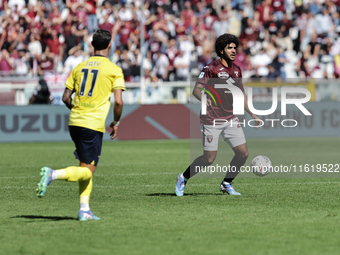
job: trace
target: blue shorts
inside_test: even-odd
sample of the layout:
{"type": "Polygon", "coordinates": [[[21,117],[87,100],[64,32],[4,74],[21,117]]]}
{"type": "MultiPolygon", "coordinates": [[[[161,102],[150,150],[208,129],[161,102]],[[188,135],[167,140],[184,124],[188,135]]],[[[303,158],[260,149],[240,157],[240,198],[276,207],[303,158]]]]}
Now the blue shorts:
{"type": "Polygon", "coordinates": [[[75,143],[76,149],[74,153],[76,157],[79,161],[88,164],[92,164],[94,161],[94,166],[97,166],[101,152],[102,144],[103,133],[89,129],[81,127],[75,126],[69,126],[69,132],[74,143],[75,143]]]}

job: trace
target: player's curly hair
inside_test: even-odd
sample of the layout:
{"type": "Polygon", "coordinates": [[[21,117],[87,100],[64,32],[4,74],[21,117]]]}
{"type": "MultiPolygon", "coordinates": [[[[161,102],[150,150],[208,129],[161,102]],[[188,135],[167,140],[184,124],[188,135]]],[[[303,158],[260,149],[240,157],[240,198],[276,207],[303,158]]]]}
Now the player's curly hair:
{"type": "Polygon", "coordinates": [[[240,42],[238,37],[237,37],[234,35],[225,33],[225,34],[220,35],[216,40],[215,43],[215,50],[216,54],[220,57],[224,54],[221,53],[226,46],[232,43],[233,43],[238,47],[240,42]]]}
{"type": "Polygon", "coordinates": [[[108,30],[102,29],[98,29],[93,35],[92,41],[91,43],[95,50],[102,50],[106,49],[111,41],[111,34],[108,30]]]}

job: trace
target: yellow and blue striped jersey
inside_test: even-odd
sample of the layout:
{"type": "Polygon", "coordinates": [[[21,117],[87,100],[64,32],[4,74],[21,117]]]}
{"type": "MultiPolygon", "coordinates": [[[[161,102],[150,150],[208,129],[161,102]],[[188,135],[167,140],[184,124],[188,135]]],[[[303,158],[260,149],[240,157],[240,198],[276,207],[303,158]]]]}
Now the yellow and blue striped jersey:
{"type": "Polygon", "coordinates": [[[110,99],[112,92],[117,89],[125,90],[124,79],[122,69],[114,64],[107,58],[103,56],[93,56],[81,63],[72,70],[65,84],[67,88],[75,92],[75,96],[73,100],[73,106],[70,113],[69,122],[69,126],[79,126],[105,133],[105,122],[111,104],[110,99]]]}

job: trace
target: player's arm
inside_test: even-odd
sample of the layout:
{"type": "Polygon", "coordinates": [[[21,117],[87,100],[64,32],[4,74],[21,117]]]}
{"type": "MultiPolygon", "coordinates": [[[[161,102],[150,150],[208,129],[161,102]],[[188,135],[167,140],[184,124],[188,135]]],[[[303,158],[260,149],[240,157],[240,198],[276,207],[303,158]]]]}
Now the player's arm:
{"type": "Polygon", "coordinates": [[[201,101],[202,94],[201,91],[202,88],[203,89],[204,88],[202,84],[198,83],[196,83],[194,88],[193,91],[193,96],[200,101],[201,101]],[[201,88],[200,90],[199,88],[200,88],[201,88]]]}
{"type": "Polygon", "coordinates": [[[109,139],[113,140],[117,135],[118,127],[120,118],[121,118],[123,108],[122,91],[124,90],[120,89],[116,89],[115,91],[114,89],[114,95],[115,101],[113,107],[114,116],[114,120],[110,125],[111,129],[112,127],[112,131],[110,134],[111,138],[109,139]]]}
{"type": "Polygon", "coordinates": [[[69,109],[72,109],[73,105],[72,104],[72,97],[71,97],[73,93],[73,91],[67,88],[65,88],[63,95],[62,100],[69,109]]]}
{"type": "Polygon", "coordinates": [[[244,98],[244,107],[245,109],[249,114],[252,118],[252,119],[256,120],[256,129],[258,129],[261,124],[261,120],[260,122],[259,119],[255,114],[251,112],[248,106],[248,99],[245,93],[246,92],[243,92],[244,98]]]}
{"type": "MultiPolygon", "coordinates": [[[[193,96],[199,100],[200,102],[201,100],[202,94],[202,90],[200,89],[204,89],[204,86],[200,83],[196,83],[194,88],[193,91],[193,96]]],[[[207,106],[211,106],[212,104],[211,100],[208,97],[207,102],[207,106]]]]}

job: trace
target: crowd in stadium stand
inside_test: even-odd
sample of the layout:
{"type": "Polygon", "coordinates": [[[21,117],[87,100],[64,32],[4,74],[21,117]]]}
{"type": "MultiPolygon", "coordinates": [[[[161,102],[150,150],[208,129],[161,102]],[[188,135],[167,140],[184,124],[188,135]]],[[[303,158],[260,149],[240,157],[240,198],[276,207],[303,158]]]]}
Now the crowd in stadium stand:
{"type": "Polygon", "coordinates": [[[192,70],[200,70],[217,57],[214,51],[214,41],[221,34],[226,32],[238,35],[241,41],[235,63],[241,67],[244,77],[281,79],[301,77],[328,78],[340,77],[340,0],[195,0],[191,1],[171,0],[144,1],[144,9],[141,11],[141,0],[97,0],[0,0],[0,76],[35,76],[47,71],[68,72],[91,55],[91,34],[98,28],[108,29],[112,34],[112,46],[109,58],[123,69],[126,81],[139,81],[141,60],[141,52],[145,52],[144,65],[146,80],[151,81],[187,81],[192,70]],[[144,26],[145,45],[140,49],[141,22],[144,13],[144,26]]]}

